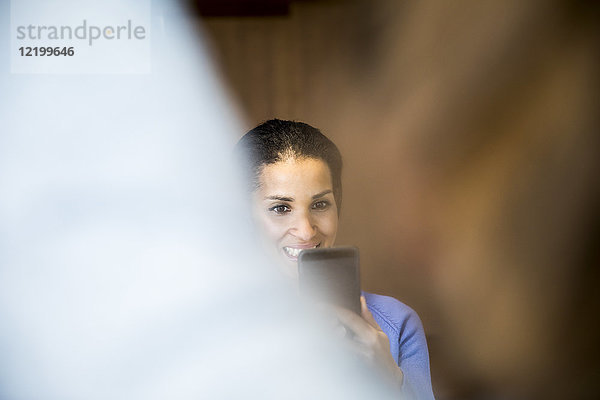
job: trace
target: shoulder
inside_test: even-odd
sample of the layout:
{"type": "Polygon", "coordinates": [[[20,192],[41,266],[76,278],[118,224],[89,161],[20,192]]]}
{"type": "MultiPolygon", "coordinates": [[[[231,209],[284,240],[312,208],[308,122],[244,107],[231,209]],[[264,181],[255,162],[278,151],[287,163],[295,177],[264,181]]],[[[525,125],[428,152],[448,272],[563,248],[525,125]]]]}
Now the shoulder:
{"type": "Polygon", "coordinates": [[[372,307],[380,311],[387,312],[395,315],[399,317],[412,316],[417,316],[416,312],[412,308],[398,300],[392,297],[388,296],[382,295],[366,292],[362,292],[362,293],[366,300],[367,304],[370,308],[372,307]]]}
{"type": "Polygon", "coordinates": [[[365,292],[362,292],[365,298],[369,309],[374,315],[376,314],[385,323],[399,335],[408,331],[423,330],[420,318],[414,310],[405,304],[392,297],[365,292]]]}

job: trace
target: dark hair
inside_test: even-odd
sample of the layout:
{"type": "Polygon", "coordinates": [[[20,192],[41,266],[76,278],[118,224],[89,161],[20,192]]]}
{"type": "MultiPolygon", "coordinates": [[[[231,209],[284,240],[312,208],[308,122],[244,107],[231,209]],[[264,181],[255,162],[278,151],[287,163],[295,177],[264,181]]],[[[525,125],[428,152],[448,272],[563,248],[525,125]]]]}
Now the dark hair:
{"type": "Polygon", "coordinates": [[[312,158],[324,161],[330,169],[334,196],[338,211],[341,210],[342,190],[341,176],[342,166],[342,158],[337,146],[317,129],[305,123],[285,120],[271,119],[259,125],[245,134],[238,142],[236,146],[236,152],[240,155],[249,163],[251,176],[249,176],[252,191],[259,187],[259,177],[263,166],[293,158],[312,158]]]}

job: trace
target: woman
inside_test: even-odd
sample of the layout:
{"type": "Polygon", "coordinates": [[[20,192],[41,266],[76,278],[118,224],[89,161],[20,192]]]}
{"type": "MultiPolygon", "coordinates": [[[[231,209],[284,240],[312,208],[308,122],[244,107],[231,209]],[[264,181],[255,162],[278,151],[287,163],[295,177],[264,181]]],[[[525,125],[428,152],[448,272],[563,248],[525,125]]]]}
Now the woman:
{"type": "MultiPolygon", "coordinates": [[[[334,246],[342,200],[342,187],[341,180],[342,160],[338,148],[317,129],[305,123],[273,119],[261,124],[242,137],[236,146],[250,164],[254,213],[267,238],[281,257],[287,273],[292,277],[297,278],[297,257],[302,249],[334,246]]],[[[381,367],[407,392],[420,399],[432,399],[428,352],[423,328],[418,316],[412,309],[393,298],[364,292],[361,298],[362,311],[360,316],[348,310],[336,309],[338,318],[345,328],[353,332],[352,336],[357,348],[368,361],[381,367]]]]}

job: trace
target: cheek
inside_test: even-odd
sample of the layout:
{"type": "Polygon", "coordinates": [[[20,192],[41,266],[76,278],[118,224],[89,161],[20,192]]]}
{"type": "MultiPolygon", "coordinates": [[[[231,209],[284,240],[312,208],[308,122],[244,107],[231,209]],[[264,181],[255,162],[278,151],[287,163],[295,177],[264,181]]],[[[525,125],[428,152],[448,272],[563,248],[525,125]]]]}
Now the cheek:
{"type": "Polygon", "coordinates": [[[337,213],[331,213],[324,216],[320,218],[318,223],[318,227],[320,231],[328,240],[332,244],[334,240],[337,233],[338,226],[338,222],[337,213]]]}
{"type": "Polygon", "coordinates": [[[285,234],[287,230],[287,224],[284,217],[274,218],[267,215],[263,213],[257,218],[262,229],[264,233],[270,240],[277,241],[282,238],[285,234]]]}

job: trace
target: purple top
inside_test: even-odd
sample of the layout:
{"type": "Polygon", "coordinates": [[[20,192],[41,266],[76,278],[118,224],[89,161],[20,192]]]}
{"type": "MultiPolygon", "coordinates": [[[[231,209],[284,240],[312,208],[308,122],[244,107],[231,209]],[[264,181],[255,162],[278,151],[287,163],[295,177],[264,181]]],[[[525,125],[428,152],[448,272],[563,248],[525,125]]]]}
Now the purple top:
{"type": "Polygon", "coordinates": [[[424,330],[419,317],[415,311],[395,298],[363,292],[367,305],[375,320],[390,340],[390,352],[403,372],[404,376],[403,389],[411,398],[422,399],[434,399],[431,382],[428,350],[424,330]]]}

